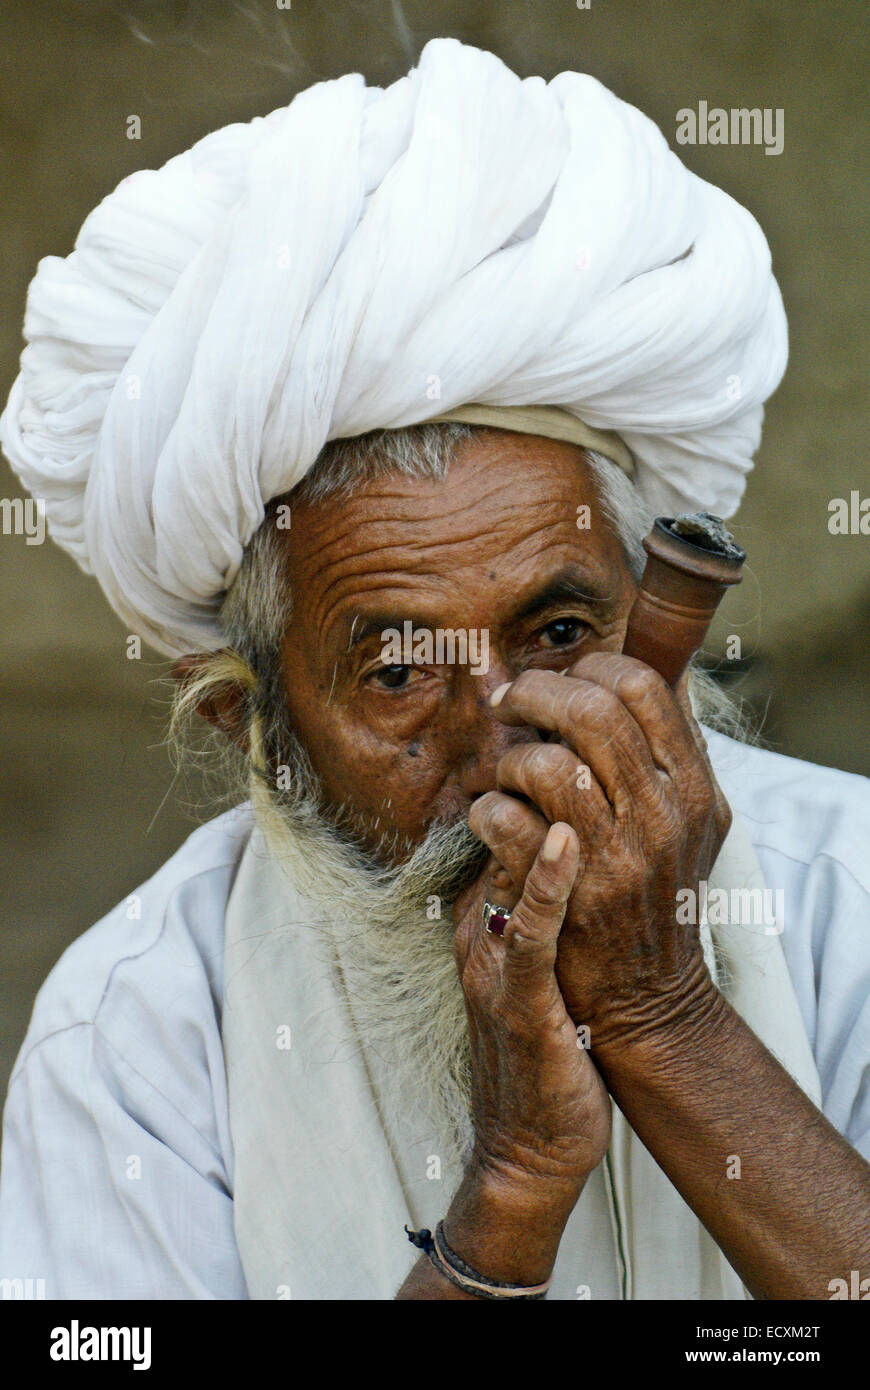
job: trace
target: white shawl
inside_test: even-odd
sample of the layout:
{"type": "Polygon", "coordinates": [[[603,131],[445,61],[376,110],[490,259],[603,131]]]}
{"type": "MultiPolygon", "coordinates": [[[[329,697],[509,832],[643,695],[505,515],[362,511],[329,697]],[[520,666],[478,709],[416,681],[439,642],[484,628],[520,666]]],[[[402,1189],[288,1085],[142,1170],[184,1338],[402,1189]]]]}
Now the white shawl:
{"type": "MultiPolygon", "coordinates": [[[[411,1124],[400,1133],[382,1120],[379,1102],[384,1066],[357,1034],[343,988],[340,962],[326,949],[315,909],[288,889],[288,881],[270,858],[260,831],[255,829],[243,856],[227,908],[223,1026],[234,1155],[235,1231],[250,1295],[256,1299],[392,1299],[418,1256],[402,1228],[433,1227],[446,1212],[460,1174],[440,1164],[438,1139],[411,1124]]],[[[612,1139],[606,1160],[593,1172],[567,1225],[556,1262],[550,1298],[737,1299],[749,1296],[721,1252],[614,1105],[612,1139]]],[[[820,1103],[819,1080],[778,936],[756,926],[713,927],[717,977],[730,1002],[816,1104],[820,1103]]],[[[736,816],[709,881],[712,888],[764,887],[763,876],[746,830],[736,816]]]]}

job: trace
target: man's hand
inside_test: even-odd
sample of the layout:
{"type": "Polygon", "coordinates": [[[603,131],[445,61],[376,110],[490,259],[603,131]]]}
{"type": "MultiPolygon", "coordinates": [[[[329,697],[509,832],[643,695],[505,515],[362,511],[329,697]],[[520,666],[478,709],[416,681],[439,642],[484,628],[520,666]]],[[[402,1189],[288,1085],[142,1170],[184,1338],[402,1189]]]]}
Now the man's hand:
{"type": "Polygon", "coordinates": [[[551,821],[565,821],[577,831],[582,857],[559,941],[556,975],[571,1019],[589,1025],[592,1059],[627,1120],[708,1230],[755,1298],[828,1298],[832,1280],[870,1267],[870,1167],[817,1109],[715,988],[704,964],[697,925],[676,920],[676,892],[708,877],[730,824],[730,811],[713,775],[700,731],[690,715],[685,678],[675,696],[653,671],[630,658],[597,652],[576,663],[564,676],[529,670],[510,685],[494,710],[505,722],[551,732],[562,742],[516,745],[498,762],[499,788],[474,802],[468,821],[478,835],[489,821],[501,825],[500,859],[518,885],[551,821]],[[741,1181],[725,1181],[726,1163],[737,1154],[742,1162],[741,1181]]]}
{"type": "Polygon", "coordinates": [[[497,827],[490,820],[482,836],[494,854],[477,881],[461,895],[454,907],[456,961],[468,1012],[472,1074],[472,1115],[475,1131],[475,1164],[504,1186],[563,1188],[573,1206],[586,1178],[604,1156],[610,1135],[610,1107],[606,1090],[566,1010],[555,976],[558,939],[580,859],[578,839],[569,825],[553,824],[518,891],[497,860],[502,845],[497,827]],[[486,931],[482,919],[484,900],[514,908],[502,938],[486,931]]]}
{"type": "Polygon", "coordinates": [[[469,822],[479,835],[493,814],[511,822],[513,834],[504,849],[504,864],[518,882],[547,822],[564,821],[577,830],[581,855],[578,877],[570,897],[558,953],[557,977],[572,1020],[590,1026],[593,1049],[711,1007],[716,995],[704,962],[697,924],[678,925],[676,918],[677,892],[707,878],[730,825],[730,811],[712,773],[700,732],[664,681],[644,663],[600,651],[581,659],[563,676],[547,671],[527,671],[511,684],[493,711],[504,722],[549,731],[562,741],[514,745],[500,760],[497,773],[501,791],[475,801],[469,822]],[[533,807],[516,800],[518,794],[529,799],[533,807]]]}
{"type": "MultiPolygon", "coordinates": [[[[543,1283],[551,1274],[564,1228],[589,1174],[602,1159],[610,1138],[610,1097],[566,1011],[554,974],[559,933],[579,862],[579,841],[569,825],[552,825],[517,889],[499,859],[503,845],[495,816],[482,836],[494,854],[479,877],[454,903],[455,953],[468,1013],[472,1072],[472,1115],[475,1137],[473,1156],[445,1219],[445,1233],[451,1248],[482,1275],[526,1287],[543,1283]],[[484,899],[513,910],[502,938],[487,932],[482,921],[484,899]]],[[[421,1257],[397,1296],[401,1299],[467,1299],[475,1296],[453,1286],[421,1257]]]]}

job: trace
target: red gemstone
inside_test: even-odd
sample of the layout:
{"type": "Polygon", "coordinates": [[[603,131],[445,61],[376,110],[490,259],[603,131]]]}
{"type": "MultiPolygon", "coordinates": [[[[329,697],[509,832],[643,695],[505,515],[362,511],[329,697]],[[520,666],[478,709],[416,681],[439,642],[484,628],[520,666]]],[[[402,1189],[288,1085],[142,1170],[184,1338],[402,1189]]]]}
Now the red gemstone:
{"type": "Polygon", "coordinates": [[[508,918],[504,915],[500,914],[496,912],[491,914],[487,925],[489,932],[499,937],[503,937],[508,918]]]}

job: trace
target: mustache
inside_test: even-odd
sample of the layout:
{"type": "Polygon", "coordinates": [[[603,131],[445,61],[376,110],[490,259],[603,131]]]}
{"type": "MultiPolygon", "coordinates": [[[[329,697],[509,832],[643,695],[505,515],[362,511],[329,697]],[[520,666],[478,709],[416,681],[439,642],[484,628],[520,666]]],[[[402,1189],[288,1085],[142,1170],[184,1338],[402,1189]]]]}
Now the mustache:
{"type": "Polygon", "coordinates": [[[430,893],[438,896],[451,904],[463,889],[479,875],[489,857],[489,848],[473,833],[465,820],[459,819],[450,824],[435,823],[410,858],[397,872],[428,885],[430,893]]]}
{"type": "Polygon", "coordinates": [[[330,807],[324,796],[322,785],[307,752],[295,732],[281,721],[281,726],[264,742],[277,744],[278,763],[294,768],[291,788],[278,791],[272,782],[263,786],[264,800],[274,808],[283,823],[299,838],[328,839],[332,850],[340,853],[349,867],[353,866],[382,899],[384,911],[418,910],[433,895],[449,906],[481,872],[491,851],[472,831],[462,814],[452,821],[434,820],[420,843],[398,862],[389,862],[400,847],[400,835],[384,835],[375,850],[366,847],[347,805],[330,807]]]}

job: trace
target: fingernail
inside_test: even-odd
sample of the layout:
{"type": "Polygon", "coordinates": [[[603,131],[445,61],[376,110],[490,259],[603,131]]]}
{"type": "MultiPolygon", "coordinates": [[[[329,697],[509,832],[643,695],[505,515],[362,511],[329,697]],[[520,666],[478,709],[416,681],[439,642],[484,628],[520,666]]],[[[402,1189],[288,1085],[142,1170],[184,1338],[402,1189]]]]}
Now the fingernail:
{"type": "Polygon", "coordinates": [[[511,682],[506,682],[495,690],[490,697],[490,703],[492,706],[496,706],[500,703],[508,689],[510,688],[511,682]]]}
{"type": "Polygon", "coordinates": [[[541,853],[542,859],[546,862],[553,862],[560,858],[568,842],[569,832],[566,827],[558,824],[551,826],[547,834],[541,853]]]}

